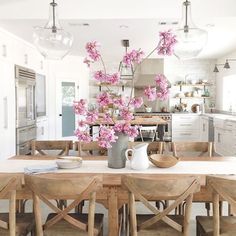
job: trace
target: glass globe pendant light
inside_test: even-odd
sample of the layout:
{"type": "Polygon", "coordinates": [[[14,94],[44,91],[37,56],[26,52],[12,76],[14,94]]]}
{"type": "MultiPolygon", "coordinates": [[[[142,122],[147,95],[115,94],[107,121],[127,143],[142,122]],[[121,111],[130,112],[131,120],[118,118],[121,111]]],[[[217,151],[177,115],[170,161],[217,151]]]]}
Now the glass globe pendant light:
{"type": "Polygon", "coordinates": [[[180,28],[176,30],[176,32],[178,43],[176,44],[175,51],[175,55],[180,59],[190,59],[196,57],[202,50],[203,49],[207,42],[208,34],[206,30],[200,29],[196,27],[192,20],[191,13],[191,4],[189,0],[187,0],[183,2],[182,11],[182,19],[180,23],[180,28]]]}
{"type": "Polygon", "coordinates": [[[73,37],[70,33],[63,30],[58,20],[57,13],[57,2],[56,4],[54,0],[50,4],[50,9],[49,20],[45,26],[43,27],[35,27],[33,36],[35,45],[40,52],[45,58],[50,59],[58,60],[63,58],[69,51],[71,48],[73,41],[73,37]]]}

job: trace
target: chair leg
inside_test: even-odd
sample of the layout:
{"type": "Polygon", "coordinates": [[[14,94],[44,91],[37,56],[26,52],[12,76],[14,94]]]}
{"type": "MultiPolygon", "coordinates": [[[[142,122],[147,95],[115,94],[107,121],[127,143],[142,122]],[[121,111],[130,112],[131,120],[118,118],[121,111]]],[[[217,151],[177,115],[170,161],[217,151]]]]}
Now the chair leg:
{"type": "Polygon", "coordinates": [[[198,221],[196,221],[196,236],[201,236],[199,225],[198,221]]]}
{"type": "Polygon", "coordinates": [[[207,211],[207,216],[210,216],[210,204],[211,203],[207,202],[205,203],[205,207],[207,211]]]}
{"type": "Polygon", "coordinates": [[[78,213],[82,213],[83,212],[84,200],[80,202],[75,209],[75,212],[78,213]]]}

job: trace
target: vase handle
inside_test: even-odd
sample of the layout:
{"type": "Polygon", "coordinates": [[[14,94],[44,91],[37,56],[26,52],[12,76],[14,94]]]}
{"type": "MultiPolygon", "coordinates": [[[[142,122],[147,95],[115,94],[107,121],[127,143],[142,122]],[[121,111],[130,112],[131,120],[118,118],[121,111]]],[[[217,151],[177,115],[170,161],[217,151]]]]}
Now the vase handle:
{"type": "Polygon", "coordinates": [[[126,159],[129,161],[131,161],[129,158],[128,152],[131,151],[133,156],[133,149],[127,149],[125,152],[126,159]]]}

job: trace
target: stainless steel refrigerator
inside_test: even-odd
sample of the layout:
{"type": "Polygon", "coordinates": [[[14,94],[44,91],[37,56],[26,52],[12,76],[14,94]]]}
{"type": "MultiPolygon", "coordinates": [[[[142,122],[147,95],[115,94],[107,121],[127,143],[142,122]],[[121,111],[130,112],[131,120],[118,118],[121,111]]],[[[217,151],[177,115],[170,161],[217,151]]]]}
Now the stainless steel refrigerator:
{"type": "Polygon", "coordinates": [[[36,139],[36,113],[35,96],[35,92],[36,74],[33,70],[29,69],[16,65],[15,68],[15,77],[16,99],[16,153],[21,155],[30,154],[30,141],[36,139]]]}

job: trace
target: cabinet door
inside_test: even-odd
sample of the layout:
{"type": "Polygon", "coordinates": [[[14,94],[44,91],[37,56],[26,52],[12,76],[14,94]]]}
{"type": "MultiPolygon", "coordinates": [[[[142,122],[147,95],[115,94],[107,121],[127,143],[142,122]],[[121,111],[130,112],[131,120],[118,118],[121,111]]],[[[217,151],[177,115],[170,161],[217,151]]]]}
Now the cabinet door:
{"type": "Polygon", "coordinates": [[[201,141],[204,142],[208,142],[209,140],[209,128],[208,119],[206,119],[202,117],[200,121],[200,125],[201,137],[201,141]]]}
{"type": "Polygon", "coordinates": [[[0,131],[1,135],[0,148],[1,151],[0,158],[3,159],[7,158],[11,156],[15,155],[15,147],[16,149],[15,142],[16,142],[15,137],[15,91],[14,68],[14,64],[12,63],[7,62],[3,60],[0,60],[0,85],[2,89],[1,93],[0,94],[0,107],[1,111],[0,113],[1,117],[0,121],[0,131]]]}

